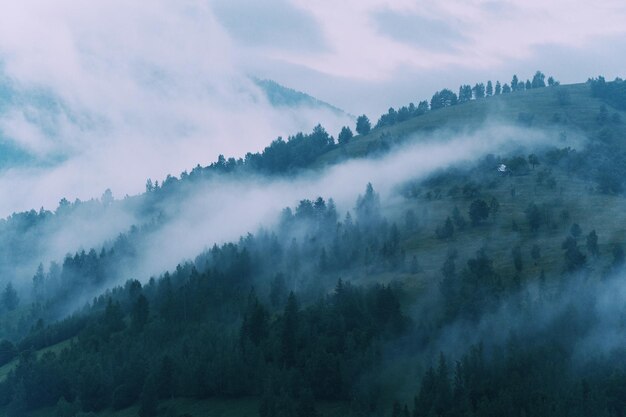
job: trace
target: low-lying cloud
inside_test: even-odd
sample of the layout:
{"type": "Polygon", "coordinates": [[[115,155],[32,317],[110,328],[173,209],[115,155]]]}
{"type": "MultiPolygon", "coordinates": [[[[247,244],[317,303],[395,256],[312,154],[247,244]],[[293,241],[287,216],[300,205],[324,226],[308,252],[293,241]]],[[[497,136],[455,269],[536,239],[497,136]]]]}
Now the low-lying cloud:
{"type": "Polygon", "coordinates": [[[164,207],[164,213],[170,211],[172,220],[155,234],[142,262],[137,265],[134,277],[143,279],[168,269],[185,258],[192,257],[214,244],[235,241],[240,237],[261,227],[273,227],[282,208],[289,206],[294,207],[300,199],[318,197],[333,198],[341,216],[353,209],[358,195],[363,193],[366,184],[371,181],[386,207],[393,205],[394,199],[401,198],[396,188],[407,180],[424,178],[437,170],[455,164],[470,163],[490,153],[505,152],[514,148],[549,144],[554,140],[543,132],[496,124],[491,127],[470,133],[441,133],[431,136],[414,138],[381,157],[351,160],[322,170],[305,173],[295,178],[270,178],[259,176],[245,178],[216,176],[202,185],[197,185],[185,196],[180,196],[175,206],[164,207]]]}
{"type": "Polygon", "coordinates": [[[120,1],[90,3],[89,8],[73,0],[64,0],[53,5],[28,0],[4,11],[0,20],[0,70],[14,97],[6,102],[0,117],[1,136],[32,157],[35,163],[10,166],[0,173],[0,194],[7,196],[0,205],[0,215],[41,206],[53,209],[62,197],[86,199],[98,196],[109,187],[119,196],[141,192],[147,178],[160,178],[215,160],[218,154],[242,156],[248,151],[256,151],[275,138],[311,128],[321,122],[334,134],[351,119],[328,110],[311,107],[275,109],[239,63],[230,38],[216,21],[210,8],[202,2],[192,1],[176,2],[158,1],[145,5],[133,5],[120,1]]]}

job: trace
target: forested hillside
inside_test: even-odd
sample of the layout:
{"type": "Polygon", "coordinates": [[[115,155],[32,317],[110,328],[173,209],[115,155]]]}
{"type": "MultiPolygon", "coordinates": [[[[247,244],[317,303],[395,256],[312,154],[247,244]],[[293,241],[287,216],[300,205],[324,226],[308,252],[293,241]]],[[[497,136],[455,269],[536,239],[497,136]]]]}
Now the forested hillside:
{"type": "Polygon", "coordinates": [[[626,416],[626,313],[624,275],[626,232],[625,82],[598,77],[583,84],[563,85],[537,71],[532,79],[460,86],[458,94],[446,88],[429,99],[390,109],[373,124],[365,114],[334,136],[319,125],[310,132],[274,140],[262,151],[239,159],[220,156],[216,162],[159,180],[147,180],[145,193],[116,200],[108,189],[99,200],[62,202],[57,209],[16,213],[1,221],[0,410],[8,416],[126,416],[240,415],[279,416],[626,416]],[[275,200],[263,216],[252,215],[263,203],[282,196],[291,203],[274,213],[275,200]],[[220,229],[236,230],[243,225],[253,227],[232,238],[220,229]],[[351,177],[334,188],[338,175],[351,177]],[[343,184],[359,184],[352,195],[343,184]],[[421,149],[438,151],[420,156],[421,149]]]}

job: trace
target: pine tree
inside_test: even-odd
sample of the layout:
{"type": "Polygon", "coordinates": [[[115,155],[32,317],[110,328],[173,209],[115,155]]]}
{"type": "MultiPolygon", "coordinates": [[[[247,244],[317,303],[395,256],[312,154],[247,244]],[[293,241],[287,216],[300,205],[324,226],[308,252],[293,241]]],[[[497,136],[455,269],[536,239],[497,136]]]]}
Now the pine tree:
{"type": "Polygon", "coordinates": [[[37,270],[35,275],[33,277],[33,295],[36,301],[41,301],[44,297],[44,292],[45,278],[43,265],[44,264],[40,263],[37,270]]]}
{"type": "Polygon", "coordinates": [[[348,127],[344,126],[340,132],[338,136],[338,142],[341,144],[347,144],[352,139],[353,135],[352,130],[348,127]]]}
{"type": "Polygon", "coordinates": [[[270,285],[270,302],[272,307],[276,308],[281,307],[286,300],[287,296],[287,288],[285,278],[283,273],[277,273],[270,285]]]}
{"type": "Polygon", "coordinates": [[[2,302],[6,310],[10,311],[14,311],[18,306],[20,301],[17,292],[13,286],[13,285],[10,281],[6,286],[2,294],[2,302]]]}
{"type": "Polygon", "coordinates": [[[158,400],[157,393],[157,387],[155,379],[153,376],[149,376],[144,383],[144,386],[141,394],[140,401],[140,407],[138,413],[139,417],[153,417],[157,415],[158,400]]]}
{"type": "Polygon", "coordinates": [[[367,135],[371,129],[371,124],[368,118],[365,114],[363,114],[357,118],[356,129],[357,133],[360,135],[367,135]]]}
{"type": "Polygon", "coordinates": [[[594,228],[587,236],[586,243],[586,245],[587,249],[591,255],[595,258],[599,257],[598,237],[596,232],[594,228]]]}
{"type": "Polygon", "coordinates": [[[299,309],[297,300],[294,293],[290,291],[284,311],[282,319],[281,344],[282,361],[285,367],[289,368],[295,365],[296,361],[297,347],[297,332],[299,316],[299,309]]]}
{"type": "Polygon", "coordinates": [[[131,328],[136,332],[142,331],[149,318],[149,303],[146,297],[142,294],[140,294],[135,302],[132,307],[131,316],[131,328]]]}
{"type": "Polygon", "coordinates": [[[109,296],[107,304],[104,315],[104,323],[105,327],[109,333],[117,332],[124,329],[125,325],[123,319],[124,317],[119,302],[113,302],[109,296]]]}
{"type": "Polygon", "coordinates": [[[158,398],[167,399],[172,398],[174,394],[174,363],[171,358],[166,354],[162,359],[157,375],[156,380],[156,384],[157,394],[158,398]]]}

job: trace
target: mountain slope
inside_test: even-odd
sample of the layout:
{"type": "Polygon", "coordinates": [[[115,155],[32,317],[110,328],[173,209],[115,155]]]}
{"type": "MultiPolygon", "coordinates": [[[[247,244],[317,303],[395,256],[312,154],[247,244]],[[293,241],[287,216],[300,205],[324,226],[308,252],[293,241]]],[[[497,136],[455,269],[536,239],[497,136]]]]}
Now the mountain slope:
{"type": "MultiPolygon", "coordinates": [[[[332,145],[322,131],[295,139],[301,143],[322,139],[319,155],[299,168],[318,176],[324,166],[370,154],[379,159],[407,150],[402,145],[431,136],[444,143],[459,133],[472,132],[478,141],[486,130],[514,125],[515,143],[493,155],[478,155],[468,163],[442,167],[423,178],[408,175],[384,200],[370,184],[356,200],[350,215],[339,214],[333,201],[306,195],[296,207],[284,210],[277,226],[201,252],[196,258],[150,280],[132,281],[104,292],[78,314],[64,322],[34,325],[29,335],[16,343],[18,351],[30,352],[75,336],[79,341],[57,354],[13,358],[11,371],[0,385],[0,403],[9,411],[53,406],[61,396],[83,410],[106,413],[131,406],[160,412],[154,404],[172,404],[170,398],[240,398],[242,404],[255,396],[260,416],[275,416],[283,412],[314,416],[316,405],[328,401],[338,406],[348,401],[352,415],[402,415],[406,403],[417,417],[442,411],[446,415],[512,415],[521,409],[527,415],[623,415],[626,367],[622,347],[624,309],[619,278],[625,260],[626,202],[620,189],[624,159],[622,113],[591,95],[588,84],[531,90],[478,100],[441,109],[354,138],[346,144],[332,145]],[[35,395],[39,380],[56,389],[35,395]],[[544,141],[527,140],[538,130],[544,141]]],[[[70,290],[109,271],[107,262],[135,263],[142,236],[161,226],[157,220],[149,228],[132,230],[112,252],[77,253],[58,270],[42,273],[42,282],[70,290]]],[[[172,179],[143,196],[146,210],[154,209],[165,200],[178,198],[184,185],[197,190],[203,179],[256,174],[259,166],[223,160],[183,178],[172,179]]],[[[270,174],[282,178],[289,170],[270,174]]]]}
{"type": "MultiPolygon", "coordinates": [[[[320,157],[318,164],[328,164],[339,160],[346,155],[353,157],[363,156],[382,142],[388,142],[411,136],[427,134],[444,129],[455,131],[470,131],[491,124],[519,124],[538,129],[579,131],[583,134],[589,134],[597,128],[597,116],[602,105],[608,105],[604,101],[591,95],[591,87],[587,84],[573,84],[527,90],[475,100],[437,110],[394,125],[374,129],[366,136],[355,136],[353,140],[341,149],[336,149],[320,157]],[[530,122],[523,117],[531,117],[530,122]]],[[[624,119],[626,113],[610,106],[611,114],[617,113],[624,119]]],[[[621,134],[626,133],[626,129],[620,124],[617,128],[621,134]]]]}

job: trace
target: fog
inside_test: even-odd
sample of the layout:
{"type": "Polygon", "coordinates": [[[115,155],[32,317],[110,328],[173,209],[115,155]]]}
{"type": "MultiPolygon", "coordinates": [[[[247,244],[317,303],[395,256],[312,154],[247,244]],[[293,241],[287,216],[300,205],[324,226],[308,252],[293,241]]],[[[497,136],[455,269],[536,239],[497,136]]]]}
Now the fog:
{"type": "MultiPolygon", "coordinates": [[[[386,0],[340,5],[324,2],[313,5],[297,1],[281,1],[253,8],[241,2],[159,0],[139,5],[116,0],[90,2],[89,7],[76,0],[62,0],[49,5],[36,0],[25,0],[6,7],[0,19],[0,78],[20,94],[0,114],[0,135],[34,158],[33,165],[4,167],[0,174],[0,216],[37,207],[54,208],[61,198],[88,200],[110,187],[118,197],[139,192],[147,178],[159,178],[215,159],[219,153],[237,156],[259,149],[277,136],[305,130],[321,122],[333,135],[350,120],[316,108],[274,109],[248,77],[273,78],[296,89],[310,92],[355,114],[377,112],[390,106],[431,97],[432,86],[453,87],[469,80],[449,71],[459,65],[474,79],[510,79],[514,65],[531,74],[548,53],[588,55],[599,50],[613,59],[593,59],[595,64],[610,60],[609,78],[615,75],[614,44],[622,31],[622,5],[608,1],[605,8],[560,8],[558,13],[544,5],[515,2],[507,6],[483,5],[440,5],[392,4],[386,0]],[[532,36],[523,37],[502,28],[533,26],[532,36]],[[462,21],[463,37],[445,22],[462,21]],[[569,22],[589,19],[605,22],[572,26],[569,22]],[[550,16],[542,19],[528,19],[526,14],[550,16]]],[[[568,72],[569,82],[581,81],[592,74],[573,75],[559,63],[548,68],[551,73],[568,72]]]]}
{"type": "MultiPolygon", "coordinates": [[[[155,215],[161,218],[158,228],[145,239],[136,263],[122,276],[114,278],[118,283],[130,278],[145,280],[172,268],[180,262],[190,259],[213,245],[233,241],[262,227],[271,229],[276,223],[283,208],[296,206],[301,199],[333,198],[341,217],[353,209],[357,196],[363,192],[367,183],[371,181],[383,202],[383,208],[390,208],[397,199],[403,199],[396,188],[407,181],[422,179],[436,171],[452,165],[471,163],[490,153],[505,153],[515,149],[553,143],[555,139],[547,133],[494,122],[479,130],[470,132],[444,132],[407,138],[403,144],[394,146],[388,153],[369,158],[353,159],[321,169],[306,171],[292,178],[281,176],[212,174],[210,178],[199,182],[181,183],[174,195],[168,195],[158,201],[148,214],[144,213],[142,199],[120,199],[105,207],[98,201],[89,201],[79,205],[69,214],[57,216],[46,224],[37,237],[37,248],[15,273],[14,280],[28,288],[33,273],[40,262],[47,266],[52,261],[61,262],[66,254],[94,248],[98,251],[132,226],[141,226],[154,221],[155,215]]],[[[17,262],[7,259],[6,266],[18,267],[17,262]]]]}
{"type": "MultiPolygon", "coordinates": [[[[547,284],[536,280],[529,280],[520,288],[499,301],[495,307],[486,311],[476,320],[458,318],[438,329],[418,330],[412,332],[401,340],[388,346],[385,353],[385,374],[377,378],[395,380],[395,396],[409,402],[418,391],[421,378],[429,367],[437,367],[440,355],[444,354],[450,367],[473,349],[480,346],[487,362],[504,358],[511,346],[518,350],[531,349],[556,343],[566,346],[563,353],[565,361],[572,372],[580,371],[596,360],[600,361],[622,352],[626,338],[622,331],[625,324],[626,309],[623,302],[626,291],[623,267],[611,270],[602,280],[590,279],[585,272],[548,277],[547,284]]],[[[438,289],[438,282],[433,282],[427,294],[411,307],[411,316],[416,323],[422,320],[422,314],[432,317],[432,313],[442,308],[442,302],[438,289]]],[[[464,266],[464,260],[456,266],[460,271],[464,266]]]]}
{"type": "Polygon", "coordinates": [[[301,199],[321,197],[334,199],[341,217],[353,209],[358,195],[363,193],[366,183],[371,182],[381,197],[384,208],[393,205],[395,199],[403,198],[398,194],[396,187],[408,180],[424,178],[435,171],[454,164],[470,163],[490,153],[499,153],[525,146],[545,145],[551,143],[554,139],[541,132],[506,125],[494,124],[493,126],[469,133],[440,133],[430,136],[415,137],[381,157],[351,160],[319,171],[308,172],[293,178],[284,178],[217,176],[176,196],[175,203],[160,207],[168,220],[161,229],[152,236],[141,260],[130,274],[135,278],[142,280],[171,268],[183,260],[192,257],[213,245],[236,240],[247,233],[257,231],[260,227],[271,228],[276,224],[281,209],[295,206],[301,199]]]}
{"type": "Polygon", "coordinates": [[[311,5],[296,1],[280,1],[273,5],[283,13],[274,15],[266,5],[250,9],[247,4],[187,0],[175,3],[162,0],[136,6],[119,0],[91,2],[88,7],[76,0],[64,0],[50,4],[27,0],[6,7],[0,21],[0,78],[19,94],[0,114],[0,135],[34,158],[34,164],[5,167],[0,173],[0,192],[8,197],[0,201],[0,216],[32,208],[54,208],[62,197],[86,199],[98,196],[108,187],[119,197],[141,191],[146,178],[160,178],[215,159],[219,153],[241,157],[245,152],[257,150],[278,136],[308,130],[321,122],[334,136],[349,119],[318,108],[274,109],[249,77],[275,78],[298,90],[304,90],[357,114],[430,97],[431,86],[454,87],[464,80],[449,71],[450,62],[473,66],[460,71],[476,80],[489,76],[509,80],[511,56],[527,59],[514,65],[535,70],[534,50],[543,36],[553,43],[579,46],[595,36],[609,36],[621,31],[621,7],[593,8],[555,13],[540,5],[512,4],[514,10],[536,9],[552,18],[530,22],[524,15],[491,5],[455,7],[429,5],[426,17],[416,4],[393,5],[386,0],[340,6],[330,2],[311,5]],[[486,27],[485,21],[538,26],[532,37],[511,36],[506,42],[492,41],[501,38],[502,24],[486,27]],[[567,31],[572,31],[568,21],[591,16],[606,22],[602,25],[578,25],[575,38],[553,30],[555,20],[567,31]],[[443,22],[460,18],[474,36],[448,38],[457,31],[443,22]],[[411,21],[423,22],[433,33],[421,33],[411,21]],[[433,44],[453,42],[454,49],[434,48],[433,44]],[[394,21],[401,11],[407,12],[408,20],[394,21]],[[366,43],[378,53],[366,53],[361,46],[366,43]],[[490,68],[483,68],[488,55],[490,68]]]}
{"type": "Polygon", "coordinates": [[[147,178],[161,178],[216,159],[218,154],[242,156],[247,152],[259,150],[276,137],[309,130],[320,122],[335,135],[343,125],[352,124],[350,117],[322,108],[306,106],[274,108],[239,63],[236,51],[207,6],[193,1],[174,4],[164,1],[152,2],[149,8],[118,1],[92,3],[88,9],[72,0],[65,0],[54,5],[31,1],[9,8],[0,20],[0,76],[12,93],[0,116],[0,136],[32,157],[33,163],[6,166],[0,172],[0,193],[5,196],[0,203],[0,216],[42,206],[53,210],[61,198],[85,200],[99,195],[109,187],[119,196],[141,192],[147,178]]]}
{"type": "MultiPolygon", "coordinates": [[[[52,261],[62,265],[65,257],[82,251],[110,249],[119,235],[128,235],[132,227],[146,228],[135,242],[133,259],[117,266],[116,271],[97,287],[86,289],[81,298],[73,300],[63,311],[70,313],[102,291],[131,279],[147,282],[149,278],[173,269],[180,263],[191,260],[214,245],[237,241],[248,233],[256,233],[259,229],[274,230],[283,208],[296,206],[301,199],[334,199],[340,219],[353,209],[358,196],[364,192],[367,183],[372,183],[381,200],[383,210],[394,216],[393,207],[404,200],[399,187],[408,181],[425,179],[432,174],[452,166],[470,166],[488,154],[506,155],[512,152],[526,154],[538,148],[553,145],[561,145],[558,132],[520,127],[491,118],[480,127],[464,131],[439,130],[434,133],[415,134],[401,139],[388,138],[391,147],[388,151],[303,171],[293,175],[264,175],[247,170],[228,174],[214,171],[206,177],[195,181],[178,181],[173,188],[163,187],[158,194],[123,197],[113,189],[114,201],[90,200],[73,206],[69,212],[53,206],[57,213],[25,236],[4,236],[5,245],[15,245],[16,240],[29,249],[16,255],[7,250],[1,265],[5,271],[11,271],[0,284],[12,281],[27,299],[32,290],[32,278],[40,262],[47,271],[52,261]]],[[[87,161],[84,154],[79,158],[69,159],[57,167],[43,170],[45,181],[36,183],[46,192],[54,191],[57,183],[63,188],[65,175],[88,190],[95,188],[89,175],[76,178],[74,172],[80,172],[87,161]]],[[[22,193],[34,198],[41,194],[17,178],[12,180],[12,186],[19,185],[12,194],[13,201],[22,193]]],[[[131,166],[132,160],[146,153],[160,154],[161,150],[149,148],[123,154],[122,167],[131,166]]],[[[144,188],[144,179],[132,181],[123,172],[119,177],[137,189],[144,188]]],[[[575,147],[583,144],[581,137],[571,134],[568,144],[575,147]]],[[[118,150],[112,148],[103,152],[112,154],[95,158],[103,163],[118,150]]],[[[189,158],[195,162],[182,168],[187,170],[196,165],[198,158],[197,153],[189,158]]],[[[12,171],[7,171],[1,178],[8,179],[12,171]]]]}

